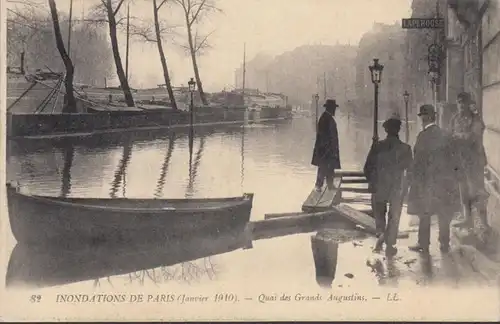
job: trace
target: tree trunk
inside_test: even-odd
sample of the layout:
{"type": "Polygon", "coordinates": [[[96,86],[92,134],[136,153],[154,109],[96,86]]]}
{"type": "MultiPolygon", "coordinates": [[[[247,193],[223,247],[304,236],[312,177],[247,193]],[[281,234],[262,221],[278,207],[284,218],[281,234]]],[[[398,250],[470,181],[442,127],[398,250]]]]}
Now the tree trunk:
{"type": "Polygon", "coordinates": [[[157,1],[153,0],[153,6],[154,20],[156,37],[158,50],[163,70],[163,74],[169,97],[172,107],[175,111],[178,109],[174,95],[169,74],[166,58],[163,49],[160,30],[159,22],[157,5],[157,1]]]}
{"type": "Polygon", "coordinates": [[[119,79],[121,88],[124,94],[125,100],[128,107],[132,107],[135,105],[129,85],[123,67],[119,51],[117,36],[116,22],[111,2],[111,0],[107,0],[107,11],[109,27],[109,31],[112,48],[113,55],[115,62],[117,74],[119,79]]]}
{"type": "Polygon", "coordinates": [[[196,50],[195,52],[192,36],[191,25],[190,27],[188,17],[186,17],[187,29],[188,35],[188,39],[192,61],[195,77],[197,84],[201,100],[204,105],[208,105],[208,101],[207,101],[205,93],[204,93],[201,81],[197,64],[196,55],[196,50]]]}
{"type": "Polygon", "coordinates": [[[74,68],[73,64],[70,57],[68,55],[65,48],[61,33],[58,17],[57,6],[56,8],[55,0],[48,0],[50,8],[53,23],[54,31],[56,42],[57,47],[65,66],[66,71],[65,86],[66,91],[63,109],[62,113],[72,113],[76,112],[76,100],[74,96],[73,86],[74,68]]]}

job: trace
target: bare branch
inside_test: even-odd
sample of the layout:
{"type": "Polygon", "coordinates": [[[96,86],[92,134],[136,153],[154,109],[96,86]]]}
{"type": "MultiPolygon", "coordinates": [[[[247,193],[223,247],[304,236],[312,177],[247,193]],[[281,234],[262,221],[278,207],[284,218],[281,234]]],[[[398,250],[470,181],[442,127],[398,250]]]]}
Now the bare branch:
{"type": "Polygon", "coordinates": [[[10,23],[15,24],[21,26],[27,27],[33,30],[38,31],[39,29],[39,28],[26,23],[22,23],[14,20],[11,20],[7,19],[7,22],[10,23]]]}
{"type": "Polygon", "coordinates": [[[116,16],[116,15],[120,9],[120,8],[124,2],[124,0],[120,0],[119,4],[118,4],[116,9],[114,10],[113,15],[116,16]]]}
{"type": "Polygon", "coordinates": [[[8,11],[25,20],[28,21],[33,20],[29,18],[24,15],[23,15],[20,13],[9,8],[7,8],[7,12],[8,11]]]}
{"type": "Polygon", "coordinates": [[[34,6],[40,8],[42,7],[42,4],[32,0],[7,0],[6,2],[10,4],[21,5],[32,7],[34,6]]]}
{"type": "Polygon", "coordinates": [[[207,42],[208,37],[213,34],[214,31],[212,31],[203,38],[195,47],[195,53],[199,51],[200,49],[210,47],[210,46],[207,42]]]}
{"type": "Polygon", "coordinates": [[[169,0],[163,0],[158,6],[156,9],[158,12],[163,5],[164,4],[169,0]]]}
{"type": "Polygon", "coordinates": [[[199,5],[198,3],[198,7],[195,13],[193,14],[192,15],[191,19],[189,23],[189,26],[191,26],[196,20],[201,11],[204,7],[206,2],[206,0],[202,0],[202,1],[199,5]]]}
{"type": "Polygon", "coordinates": [[[173,0],[173,2],[178,4],[183,10],[186,17],[190,16],[189,15],[189,9],[187,4],[186,6],[185,0],[173,0]]]}
{"type": "Polygon", "coordinates": [[[126,19],[126,17],[123,17],[121,18],[116,21],[116,25],[122,25],[123,23],[126,19]]]}
{"type": "Polygon", "coordinates": [[[140,28],[142,27],[131,26],[130,35],[133,36],[137,36],[145,40],[143,41],[156,43],[157,41],[155,37],[154,36],[153,31],[149,28],[151,27],[146,27],[140,28]]]}
{"type": "Polygon", "coordinates": [[[28,1],[24,1],[16,0],[18,1],[12,0],[7,0],[7,3],[20,4],[25,5],[29,5],[32,4],[28,1]]]}

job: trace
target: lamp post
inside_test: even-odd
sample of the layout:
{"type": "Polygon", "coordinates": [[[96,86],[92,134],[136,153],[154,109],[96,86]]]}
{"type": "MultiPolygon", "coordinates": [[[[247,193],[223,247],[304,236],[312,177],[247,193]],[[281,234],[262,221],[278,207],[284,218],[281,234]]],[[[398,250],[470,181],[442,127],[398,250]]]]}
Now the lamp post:
{"type": "Polygon", "coordinates": [[[318,121],[318,117],[319,111],[318,113],[319,107],[319,94],[315,94],[314,96],[315,102],[315,117],[316,131],[318,130],[318,126],[317,125],[318,121]]]}
{"type": "Polygon", "coordinates": [[[405,90],[403,96],[405,104],[405,117],[406,127],[405,140],[407,144],[409,141],[409,131],[408,112],[408,106],[409,98],[410,94],[405,90]]]}
{"type": "Polygon", "coordinates": [[[192,77],[188,83],[188,86],[190,94],[190,118],[191,126],[193,123],[194,108],[193,95],[195,90],[196,84],[196,83],[192,77]]]}
{"type": "Polygon", "coordinates": [[[379,63],[379,59],[375,58],[372,60],[374,61],[373,65],[369,66],[369,68],[371,75],[371,80],[374,85],[374,104],[373,125],[373,143],[378,142],[378,88],[381,81],[382,73],[384,66],[379,63]]]}
{"type": "Polygon", "coordinates": [[[429,71],[428,73],[432,87],[433,97],[433,104],[435,108],[438,113],[438,124],[440,124],[441,117],[441,113],[438,109],[437,104],[437,87],[439,83],[440,75],[440,67],[441,49],[438,44],[434,43],[428,47],[428,63],[429,71]]]}
{"type": "Polygon", "coordinates": [[[430,70],[428,74],[430,79],[432,90],[433,96],[432,94],[433,100],[433,104],[435,108],[438,113],[438,119],[440,119],[440,112],[438,111],[437,102],[437,86],[439,82],[439,72],[430,70]]]}

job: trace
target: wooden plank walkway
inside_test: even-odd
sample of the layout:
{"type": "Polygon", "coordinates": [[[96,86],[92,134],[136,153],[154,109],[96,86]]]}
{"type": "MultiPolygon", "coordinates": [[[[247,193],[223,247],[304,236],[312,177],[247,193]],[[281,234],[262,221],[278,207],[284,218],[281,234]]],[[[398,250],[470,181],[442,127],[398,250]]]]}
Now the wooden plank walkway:
{"type": "Polygon", "coordinates": [[[335,188],[333,190],[329,190],[326,186],[320,193],[314,188],[309,195],[301,207],[304,212],[312,212],[326,210],[339,203],[341,198],[341,191],[340,189],[342,181],[342,177],[336,177],[333,182],[335,188]]]}
{"type": "Polygon", "coordinates": [[[375,219],[365,213],[355,209],[345,204],[341,204],[333,208],[337,210],[339,216],[348,220],[363,227],[367,232],[374,234],[376,233],[375,219]]]}
{"type": "MultiPolygon", "coordinates": [[[[360,203],[363,205],[370,204],[370,198],[363,197],[361,201],[359,197],[349,198],[342,198],[344,176],[337,176],[334,181],[336,189],[332,190],[324,189],[320,192],[313,190],[307,198],[302,207],[302,211],[298,212],[276,213],[266,214],[263,220],[251,222],[249,232],[253,239],[259,239],[307,232],[327,228],[356,229],[364,232],[370,235],[376,234],[376,227],[371,208],[354,209],[350,204],[359,205],[360,203]]],[[[347,171],[339,170],[338,175],[345,175],[346,178],[352,177],[356,178],[356,183],[366,183],[366,178],[361,178],[362,172],[358,171],[347,171]]],[[[400,232],[397,238],[406,238],[409,236],[408,232],[400,232]]],[[[350,191],[349,187],[346,191],[350,191]]]]}

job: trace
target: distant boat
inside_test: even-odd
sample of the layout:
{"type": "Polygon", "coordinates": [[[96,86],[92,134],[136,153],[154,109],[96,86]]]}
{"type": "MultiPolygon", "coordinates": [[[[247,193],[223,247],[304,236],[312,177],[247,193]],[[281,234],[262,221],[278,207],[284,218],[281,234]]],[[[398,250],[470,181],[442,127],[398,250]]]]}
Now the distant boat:
{"type": "Polygon", "coordinates": [[[216,233],[223,229],[244,227],[249,220],[253,202],[253,194],[249,193],[238,197],[186,199],[138,199],[116,198],[68,198],[40,196],[21,193],[18,188],[9,183],[7,189],[10,225],[14,236],[19,243],[39,245],[41,244],[56,245],[60,247],[103,242],[149,242],[178,236],[199,231],[207,231],[216,233]]]}

